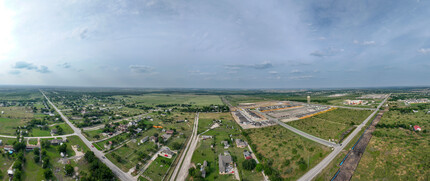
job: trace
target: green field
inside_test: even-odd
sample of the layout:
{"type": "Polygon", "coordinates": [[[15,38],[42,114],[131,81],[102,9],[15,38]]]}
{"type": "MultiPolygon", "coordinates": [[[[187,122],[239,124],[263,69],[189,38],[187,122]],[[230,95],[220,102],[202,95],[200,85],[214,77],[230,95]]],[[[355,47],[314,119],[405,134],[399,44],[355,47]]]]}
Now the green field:
{"type": "Polygon", "coordinates": [[[26,123],[27,122],[19,119],[1,118],[0,119],[0,134],[3,135],[15,135],[16,130],[17,126],[24,126],[26,123]]]}
{"type": "Polygon", "coordinates": [[[274,170],[278,171],[280,176],[291,180],[295,180],[299,178],[311,168],[321,161],[324,157],[330,153],[330,149],[317,143],[302,137],[280,126],[273,126],[257,129],[249,129],[245,131],[251,139],[255,151],[263,157],[265,158],[264,163],[271,166],[274,170]]]}
{"type": "Polygon", "coordinates": [[[155,159],[144,173],[144,175],[148,176],[149,177],[154,181],[161,181],[168,170],[171,164],[176,157],[178,155],[175,155],[170,159],[162,157],[158,157],[155,159]]]}
{"type": "Polygon", "coordinates": [[[199,122],[198,129],[198,133],[200,133],[207,130],[208,129],[212,127],[214,119],[215,120],[220,120],[224,121],[229,120],[227,119],[233,120],[230,113],[201,113],[199,116],[199,122]]]}
{"type": "Polygon", "coordinates": [[[310,134],[327,140],[330,139],[334,139],[338,142],[342,137],[342,133],[345,133],[348,129],[353,129],[354,125],[358,125],[362,123],[372,112],[370,111],[362,110],[344,109],[340,108],[321,114],[309,118],[288,122],[287,124],[310,134]]]}
{"type": "Polygon", "coordinates": [[[373,134],[373,136],[351,180],[430,180],[430,133],[428,129],[430,128],[430,114],[426,114],[427,110],[421,110],[417,113],[403,113],[391,110],[385,113],[373,134]],[[419,125],[422,129],[421,133],[413,131],[410,125],[419,125]]]}
{"type": "Polygon", "coordinates": [[[144,95],[137,96],[133,95],[127,96],[114,96],[115,98],[120,99],[124,99],[126,102],[131,103],[141,104],[151,106],[161,104],[190,104],[200,106],[207,106],[212,104],[216,105],[220,105],[223,104],[219,96],[211,95],[204,95],[184,94],[142,94],[144,95]]]}

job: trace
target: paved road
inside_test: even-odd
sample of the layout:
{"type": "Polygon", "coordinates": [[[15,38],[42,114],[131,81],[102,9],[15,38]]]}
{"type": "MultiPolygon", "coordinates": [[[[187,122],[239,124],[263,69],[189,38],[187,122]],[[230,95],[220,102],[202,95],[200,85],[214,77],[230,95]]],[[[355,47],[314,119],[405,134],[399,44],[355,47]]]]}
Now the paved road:
{"type": "Polygon", "coordinates": [[[40,91],[46,99],[51,106],[57,111],[65,122],[73,129],[75,134],[80,137],[81,140],[89,147],[92,152],[94,152],[95,156],[98,157],[101,162],[102,162],[111,169],[114,174],[121,180],[126,181],[133,180],[137,180],[131,176],[131,175],[124,172],[120,169],[108,159],[104,159],[104,153],[100,151],[93,147],[91,143],[87,138],[83,136],[81,130],[73,125],[68,119],[67,117],[63,115],[61,111],[55,106],[43,92],[44,91],[40,91]]]}
{"type": "Polygon", "coordinates": [[[177,165],[176,166],[174,171],[170,179],[170,181],[184,181],[186,178],[188,174],[188,170],[190,165],[192,156],[196,147],[198,141],[198,137],[197,133],[198,127],[199,113],[197,113],[195,119],[192,134],[188,143],[184,150],[184,151],[177,165]]]}
{"type": "Polygon", "coordinates": [[[291,131],[304,137],[326,146],[333,147],[337,147],[340,145],[333,142],[328,141],[324,139],[320,138],[317,137],[304,132],[286,124],[281,121],[280,121],[276,119],[272,118],[266,114],[262,112],[258,112],[264,115],[267,118],[276,122],[280,125],[290,130],[291,131]]]}
{"type": "MultiPolygon", "coordinates": [[[[56,138],[60,137],[63,138],[71,136],[75,136],[76,134],[74,133],[72,134],[63,135],[53,136],[49,136],[33,137],[25,137],[23,138],[36,139],[45,139],[52,138],[56,138]]],[[[0,137],[9,138],[17,138],[17,136],[4,135],[0,135],[0,137]]]]}
{"type": "Polygon", "coordinates": [[[380,103],[380,104],[374,112],[365,120],[343,141],[341,146],[335,148],[333,152],[332,152],[319,163],[300,178],[299,181],[306,181],[311,180],[319,174],[326,166],[330,164],[333,160],[348,144],[361,130],[372,117],[378,112],[380,108],[387,100],[391,94],[385,98],[383,102],[380,103]]]}

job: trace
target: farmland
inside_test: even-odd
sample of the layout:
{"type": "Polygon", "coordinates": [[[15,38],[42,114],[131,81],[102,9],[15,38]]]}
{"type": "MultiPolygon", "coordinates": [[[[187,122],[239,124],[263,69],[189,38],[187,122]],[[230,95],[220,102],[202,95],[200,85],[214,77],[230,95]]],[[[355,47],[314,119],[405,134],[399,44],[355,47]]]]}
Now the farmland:
{"type": "Polygon", "coordinates": [[[162,104],[188,104],[200,106],[208,106],[212,104],[216,105],[220,105],[223,104],[219,96],[211,95],[204,95],[182,94],[144,94],[137,96],[133,95],[123,96],[114,96],[114,98],[124,100],[125,102],[132,103],[141,104],[149,106],[152,106],[162,104]]]}
{"type": "Polygon", "coordinates": [[[349,130],[352,131],[354,125],[358,125],[368,117],[371,113],[371,111],[360,110],[344,109],[337,109],[332,111],[331,111],[308,118],[295,121],[289,122],[287,124],[310,134],[324,139],[332,139],[339,140],[342,138],[342,134],[349,130]]]}

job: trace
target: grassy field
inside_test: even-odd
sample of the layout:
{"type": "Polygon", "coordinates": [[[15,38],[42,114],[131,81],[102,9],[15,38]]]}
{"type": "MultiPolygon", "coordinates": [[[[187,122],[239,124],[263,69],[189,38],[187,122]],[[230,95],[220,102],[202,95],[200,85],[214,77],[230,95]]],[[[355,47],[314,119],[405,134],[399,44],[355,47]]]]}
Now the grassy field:
{"type": "Polygon", "coordinates": [[[148,168],[143,174],[149,177],[154,181],[161,181],[168,170],[171,164],[176,157],[178,155],[175,155],[170,159],[162,157],[157,157],[148,168]]]}
{"type": "Polygon", "coordinates": [[[32,129],[29,135],[33,137],[44,136],[51,136],[49,128],[48,130],[43,130],[39,128],[35,128],[33,129],[32,129]]]}
{"type": "Polygon", "coordinates": [[[362,110],[344,109],[337,109],[312,117],[295,121],[289,122],[287,124],[310,134],[324,139],[331,139],[340,140],[344,132],[351,128],[355,125],[361,124],[371,113],[371,111],[362,110]]]}
{"type": "MultiPolygon", "coordinates": [[[[64,123],[61,123],[57,125],[60,126],[63,130],[63,135],[72,134],[74,131],[73,130],[68,124],[64,123]]],[[[52,127],[50,128],[53,129],[56,127],[56,126],[52,127]]]]}
{"type": "Polygon", "coordinates": [[[219,96],[213,95],[204,95],[184,94],[145,94],[137,96],[132,95],[128,96],[113,96],[118,99],[123,99],[127,102],[130,103],[134,103],[146,105],[150,106],[154,105],[163,104],[189,104],[201,106],[207,106],[212,104],[219,105],[223,104],[219,96]]]}
{"type": "MultiPolygon", "coordinates": [[[[9,179],[9,177],[7,175],[7,171],[12,164],[14,162],[15,158],[8,156],[0,156],[0,171],[1,173],[0,180],[8,181],[9,179]]],[[[1,137],[0,139],[2,139],[1,137]]]]}
{"type": "Polygon", "coordinates": [[[88,140],[93,141],[105,138],[106,137],[102,135],[103,131],[102,129],[100,129],[96,130],[84,131],[84,134],[88,140]],[[98,135],[101,137],[98,139],[94,138],[94,136],[95,136],[98,135]]]}
{"type": "Polygon", "coordinates": [[[229,103],[233,105],[231,106],[236,106],[240,104],[241,103],[249,103],[263,101],[267,100],[267,99],[260,97],[254,96],[236,95],[229,95],[224,97],[229,101],[229,103]]]}
{"type": "Polygon", "coordinates": [[[2,118],[0,118],[0,134],[5,135],[15,135],[16,130],[17,126],[24,126],[26,123],[26,121],[18,119],[2,118]]]}
{"type": "MultiPolygon", "coordinates": [[[[260,172],[243,170],[242,163],[245,159],[243,155],[244,148],[238,148],[231,140],[231,147],[225,150],[220,141],[230,140],[229,134],[233,136],[233,138],[245,139],[242,135],[238,126],[233,120],[230,113],[200,113],[201,121],[199,118],[199,125],[202,123],[201,120],[209,120],[211,123],[213,119],[218,119],[222,120],[222,125],[219,127],[209,131],[203,135],[209,135],[214,136],[214,139],[203,140],[199,142],[195,151],[192,158],[192,162],[196,165],[199,163],[202,164],[205,160],[208,162],[209,172],[208,172],[205,180],[234,180],[234,175],[219,175],[218,160],[218,155],[225,151],[229,151],[234,161],[238,167],[241,179],[246,180],[262,180],[262,175],[260,172]],[[213,150],[211,147],[213,143],[215,145],[213,150]]],[[[200,125],[199,128],[200,131],[200,125]]]]}
{"type": "Polygon", "coordinates": [[[274,169],[278,171],[281,177],[293,180],[297,179],[322,160],[331,151],[329,148],[302,137],[280,126],[273,126],[257,129],[249,129],[245,131],[249,136],[256,149],[257,154],[261,154],[264,159],[265,164],[270,165],[274,169]]]}
{"type": "Polygon", "coordinates": [[[221,120],[225,121],[229,119],[229,120],[233,120],[230,113],[200,113],[199,118],[198,133],[200,133],[207,130],[208,129],[213,125],[213,120],[221,120]]]}
{"type": "Polygon", "coordinates": [[[4,111],[4,114],[0,114],[0,118],[4,118],[19,119],[32,119],[34,116],[32,112],[32,110],[27,107],[0,107],[0,112],[4,111]]]}
{"type": "Polygon", "coordinates": [[[426,114],[427,110],[421,110],[417,113],[401,113],[398,111],[389,110],[383,117],[379,123],[367,148],[351,180],[430,180],[430,136],[429,132],[430,124],[430,114],[426,114]],[[410,125],[419,125],[422,129],[421,133],[413,131],[410,125]]]}

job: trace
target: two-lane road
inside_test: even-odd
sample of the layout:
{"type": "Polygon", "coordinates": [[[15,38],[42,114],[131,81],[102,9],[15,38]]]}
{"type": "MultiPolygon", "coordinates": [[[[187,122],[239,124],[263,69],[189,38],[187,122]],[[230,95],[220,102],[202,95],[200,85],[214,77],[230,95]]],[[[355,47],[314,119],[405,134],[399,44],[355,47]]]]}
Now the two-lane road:
{"type": "Polygon", "coordinates": [[[73,129],[75,133],[90,149],[99,159],[101,161],[112,170],[113,173],[121,180],[126,181],[135,180],[137,179],[133,178],[130,174],[124,172],[120,169],[108,159],[104,159],[104,153],[100,151],[93,147],[91,143],[87,138],[83,136],[81,130],[73,125],[68,119],[67,117],[63,115],[61,111],[54,105],[44,93],[44,92],[40,90],[40,91],[46,99],[49,104],[54,108],[66,123],[73,129]]]}
{"type": "Polygon", "coordinates": [[[324,168],[332,162],[335,158],[348,144],[361,130],[367,123],[379,110],[382,106],[387,100],[391,94],[390,94],[383,100],[373,113],[356,128],[346,139],[344,139],[341,146],[335,148],[333,152],[332,152],[319,163],[299,179],[299,181],[306,181],[311,180],[317,176],[324,168]]]}

